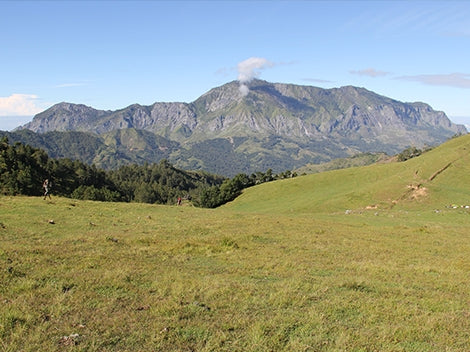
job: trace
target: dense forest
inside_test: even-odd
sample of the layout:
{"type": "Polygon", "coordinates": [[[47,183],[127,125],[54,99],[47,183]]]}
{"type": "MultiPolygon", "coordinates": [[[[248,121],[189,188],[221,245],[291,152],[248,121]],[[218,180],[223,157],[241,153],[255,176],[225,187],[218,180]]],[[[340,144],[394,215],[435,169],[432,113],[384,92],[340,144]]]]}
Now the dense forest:
{"type": "Polygon", "coordinates": [[[16,195],[41,196],[44,192],[42,186],[44,180],[49,179],[50,193],[54,195],[87,200],[137,202],[164,204],[175,204],[178,198],[190,200],[195,206],[213,208],[232,200],[240,194],[243,189],[259,183],[268,182],[275,179],[292,177],[296,174],[289,171],[273,176],[271,169],[266,172],[257,172],[250,175],[239,174],[231,179],[199,171],[188,171],[177,169],[165,159],[157,163],[140,165],[134,164],[127,165],[111,171],[106,171],[80,161],[68,159],[51,159],[44,150],[32,147],[18,142],[11,145],[7,137],[3,137],[0,141],[0,193],[4,195],[16,195]]]}

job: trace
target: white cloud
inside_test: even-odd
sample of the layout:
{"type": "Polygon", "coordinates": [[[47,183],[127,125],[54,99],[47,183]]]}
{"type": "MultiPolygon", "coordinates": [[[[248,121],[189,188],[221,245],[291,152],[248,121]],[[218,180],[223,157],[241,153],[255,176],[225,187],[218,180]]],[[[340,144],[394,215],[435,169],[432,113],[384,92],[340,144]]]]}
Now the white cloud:
{"type": "Polygon", "coordinates": [[[55,88],[61,88],[78,87],[83,86],[86,84],[84,83],[63,83],[65,84],[60,84],[55,86],[55,88]]]}
{"type": "Polygon", "coordinates": [[[259,77],[260,71],[262,69],[273,66],[273,64],[265,58],[252,57],[237,64],[238,74],[238,80],[242,83],[246,83],[250,82],[253,78],[259,77]]]}
{"type": "Polygon", "coordinates": [[[40,102],[38,96],[29,94],[13,94],[8,97],[0,97],[0,116],[32,116],[44,110],[44,108],[40,102]]]}
{"type": "Polygon", "coordinates": [[[333,83],[332,81],[328,80],[313,78],[304,78],[303,80],[308,82],[317,83],[333,83]]]}
{"type": "Polygon", "coordinates": [[[462,73],[452,73],[450,74],[427,74],[421,75],[403,76],[396,78],[402,80],[415,81],[427,85],[447,86],[452,87],[459,88],[463,88],[470,89],[470,74],[462,73]]]}
{"type": "Polygon", "coordinates": [[[367,69],[358,70],[354,70],[348,71],[352,74],[356,74],[357,75],[373,77],[373,78],[381,76],[385,76],[389,74],[389,72],[388,72],[377,70],[373,68],[365,68],[367,69]]]}
{"type": "Polygon", "coordinates": [[[242,96],[244,96],[248,95],[249,91],[249,90],[248,86],[244,84],[240,84],[239,89],[240,93],[241,91],[242,96]]]}
{"type": "Polygon", "coordinates": [[[247,84],[248,83],[255,78],[259,77],[261,70],[265,68],[274,66],[274,64],[268,60],[264,58],[255,57],[251,57],[237,64],[238,75],[238,79],[240,83],[240,91],[244,97],[247,95],[249,91],[247,84]]]}

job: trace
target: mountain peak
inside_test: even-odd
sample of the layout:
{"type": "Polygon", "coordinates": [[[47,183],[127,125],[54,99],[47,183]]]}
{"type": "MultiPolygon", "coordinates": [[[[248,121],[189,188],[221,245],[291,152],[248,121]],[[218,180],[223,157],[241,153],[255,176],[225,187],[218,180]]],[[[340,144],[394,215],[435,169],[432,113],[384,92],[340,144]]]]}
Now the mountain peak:
{"type": "Polygon", "coordinates": [[[102,134],[117,130],[131,128],[148,131],[189,148],[198,148],[203,151],[210,144],[217,145],[217,149],[225,149],[248,158],[257,158],[259,165],[266,165],[265,169],[281,164],[291,168],[303,163],[325,161],[358,153],[377,151],[395,153],[409,146],[423,147],[439,144],[454,135],[467,133],[464,126],[453,124],[443,112],[435,111],[426,103],[405,103],[380,95],[361,87],[349,86],[327,89],[311,86],[268,82],[263,80],[255,79],[246,84],[249,93],[240,91],[239,81],[232,81],[210,90],[191,103],[155,103],[149,106],[134,104],[116,111],[97,110],[83,104],[60,103],[35,116],[33,121],[22,127],[40,133],[51,131],[85,131],[102,134]]]}

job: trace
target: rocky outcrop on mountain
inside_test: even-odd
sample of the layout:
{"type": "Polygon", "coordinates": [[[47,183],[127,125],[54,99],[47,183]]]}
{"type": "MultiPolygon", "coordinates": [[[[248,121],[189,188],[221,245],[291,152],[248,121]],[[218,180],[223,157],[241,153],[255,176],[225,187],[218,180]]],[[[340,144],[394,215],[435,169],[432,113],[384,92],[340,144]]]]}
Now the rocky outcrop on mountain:
{"type": "Polygon", "coordinates": [[[156,103],[149,106],[133,105],[117,111],[104,111],[81,105],[60,103],[35,116],[33,121],[21,127],[40,133],[51,131],[75,131],[92,132],[100,135],[123,129],[145,130],[175,142],[185,149],[171,154],[170,158],[187,167],[203,168],[208,162],[195,157],[191,150],[200,156],[199,150],[210,150],[213,156],[217,145],[223,154],[230,145],[230,159],[243,161],[243,172],[252,165],[272,167],[297,167],[304,163],[329,160],[336,157],[345,157],[361,152],[380,152],[396,153],[409,146],[423,147],[439,144],[453,135],[466,133],[465,126],[453,124],[443,112],[435,111],[426,103],[404,103],[377,94],[366,89],[350,86],[330,89],[253,80],[249,86],[249,93],[245,95],[240,94],[238,82],[234,81],[208,91],[192,103],[156,103]]]}
{"type": "Polygon", "coordinates": [[[17,128],[16,130],[23,129],[28,129],[38,133],[43,133],[51,131],[88,131],[94,127],[101,117],[105,116],[111,112],[98,110],[81,104],[61,103],[55,105],[43,112],[35,116],[32,122],[28,123],[22,127],[17,128]]]}

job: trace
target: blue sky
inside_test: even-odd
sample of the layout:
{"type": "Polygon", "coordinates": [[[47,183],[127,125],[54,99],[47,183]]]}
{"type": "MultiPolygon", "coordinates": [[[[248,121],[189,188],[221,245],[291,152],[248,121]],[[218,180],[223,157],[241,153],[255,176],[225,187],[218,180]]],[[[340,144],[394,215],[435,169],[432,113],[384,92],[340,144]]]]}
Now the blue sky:
{"type": "Polygon", "coordinates": [[[308,85],[330,88],[353,84],[404,102],[423,101],[444,112],[455,122],[470,124],[470,1],[185,1],[89,1],[0,1],[0,130],[9,130],[31,120],[33,115],[63,101],[88,105],[98,109],[113,110],[123,108],[134,103],[149,105],[155,102],[191,102],[212,88],[237,79],[244,71],[267,81],[308,85]]]}

